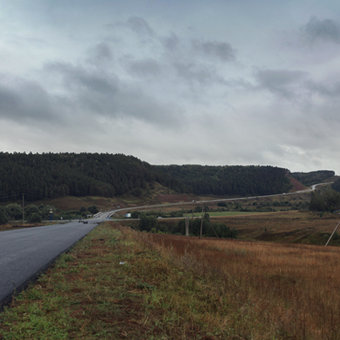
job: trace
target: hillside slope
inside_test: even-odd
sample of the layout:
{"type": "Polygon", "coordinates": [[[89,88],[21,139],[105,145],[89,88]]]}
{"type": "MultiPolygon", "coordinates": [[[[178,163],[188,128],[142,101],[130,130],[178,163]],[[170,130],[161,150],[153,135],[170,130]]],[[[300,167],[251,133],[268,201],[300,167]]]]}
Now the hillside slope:
{"type": "Polygon", "coordinates": [[[68,196],[93,196],[112,197],[127,194],[138,196],[143,194],[157,183],[173,191],[181,193],[191,193],[201,195],[260,195],[287,192],[291,187],[291,182],[288,177],[289,173],[286,169],[268,166],[213,166],[187,165],[153,166],[134,157],[121,154],[73,153],[48,153],[44,154],[8,153],[0,153],[0,201],[6,202],[20,199],[23,192],[27,201],[68,196]]]}
{"type": "Polygon", "coordinates": [[[331,178],[335,175],[335,171],[325,170],[321,170],[317,171],[314,171],[305,173],[303,172],[296,172],[292,173],[292,176],[297,180],[303,184],[307,186],[309,186],[315,184],[320,183],[325,180],[331,178]]]}

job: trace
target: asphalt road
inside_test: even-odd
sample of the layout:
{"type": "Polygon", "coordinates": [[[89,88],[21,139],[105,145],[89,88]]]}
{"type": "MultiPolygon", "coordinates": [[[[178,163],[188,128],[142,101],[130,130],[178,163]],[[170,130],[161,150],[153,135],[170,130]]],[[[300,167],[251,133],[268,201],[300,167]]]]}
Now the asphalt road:
{"type": "Polygon", "coordinates": [[[104,212],[100,212],[94,216],[94,220],[97,218],[104,219],[108,219],[114,216],[115,213],[125,211],[127,212],[137,210],[157,208],[170,207],[176,206],[205,204],[221,202],[236,201],[255,199],[260,199],[262,198],[286,196],[312,192],[316,190],[318,186],[323,186],[332,184],[332,182],[323,183],[315,184],[308,188],[301,190],[293,192],[286,193],[257,196],[242,197],[226,198],[212,199],[204,200],[200,200],[185,202],[170,203],[149,205],[145,205],[118,209],[104,212]]]}
{"type": "Polygon", "coordinates": [[[9,301],[14,291],[19,291],[24,288],[27,283],[48,267],[49,264],[59,255],[70,248],[76,242],[83,237],[97,225],[96,221],[89,221],[88,224],[73,222],[62,224],[7,231],[0,232],[0,307],[5,303],[9,301]]]}

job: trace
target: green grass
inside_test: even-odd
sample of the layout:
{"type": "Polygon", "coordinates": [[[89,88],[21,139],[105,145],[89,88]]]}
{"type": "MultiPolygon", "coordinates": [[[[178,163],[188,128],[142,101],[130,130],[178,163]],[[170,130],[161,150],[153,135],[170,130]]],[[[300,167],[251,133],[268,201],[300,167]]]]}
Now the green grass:
{"type": "Polygon", "coordinates": [[[223,338],[230,330],[213,321],[217,304],[226,312],[231,310],[228,303],[217,294],[212,294],[218,287],[209,287],[208,292],[206,282],[191,271],[186,271],[175,265],[147,243],[140,241],[139,233],[133,232],[128,229],[115,229],[109,222],[96,228],[70,252],[61,256],[57,261],[54,267],[50,269],[25,291],[19,294],[0,316],[0,339],[5,340],[28,339],[181,339],[202,339],[213,335],[223,338]]]}

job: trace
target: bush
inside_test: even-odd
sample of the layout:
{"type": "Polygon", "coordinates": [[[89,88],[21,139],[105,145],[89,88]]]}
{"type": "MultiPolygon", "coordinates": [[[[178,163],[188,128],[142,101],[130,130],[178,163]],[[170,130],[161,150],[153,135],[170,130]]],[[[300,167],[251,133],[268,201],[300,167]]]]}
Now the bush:
{"type": "Polygon", "coordinates": [[[139,218],[140,214],[140,212],[134,211],[131,213],[131,218],[135,218],[133,219],[139,218]]]}
{"type": "Polygon", "coordinates": [[[38,223],[42,221],[41,215],[38,213],[34,213],[30,215],[27,220],[29,221],[27,222],[34,223],[38,223]]]}
{"type": "Polygon", "coordinates": [[[237,233],[238,233],[236,229],[232,229],[224,224],[222,223],[211,223],[208,227],[208,229],[206,233],[207,236],[213,236],[225,238],[237,238],[237,233]]]}
{"type": "Polygon", "coordinates": [[[143,215],[140,216],[139,224],[138,225],[138,229],[142,231],[151,231],[154,227],[157,231],[158,227],[158,221],[156,217],[154,216],[147,216],[143,214],[143,215]]]}
{"type": "Polygon", "coordinates": [[[98,213],[99,210],[98,209],[96,206],[91,206],[87,209],[91,214],[95,214],[98,213]]]}
{"type": "Polygon", "coordinates": [[[333,190],[328,190],[324,192],[313,192],[312,195],[310,204],[309,208],[313,211],[327,211],[331,212],[339,209],[340,207],[340,194],[337,192],[333,190]]]}
{"type": "Polygon", "coordinates": [[[6,224],[8,221],[8,217],[6,211],[3,207],[0,207],[0,224],[6,224]]]}
{"type": "Polygon", "coordinates": [[[18,220],[16,219],[20,219],[22,216],[22,208],[19,204],[15,203],[11,203],[13,204],[8,204],[6,207],[6,211],[8,218],[18,220]]]}
{"type": "Polygon", "coordinates": [[[40,214],[40,210],[39,209],[36,205],[32,204],[31,204],[25,207],[25,217],[26,215],[28,219],[31,215],[37,213],[35,214],[40,214]]]}

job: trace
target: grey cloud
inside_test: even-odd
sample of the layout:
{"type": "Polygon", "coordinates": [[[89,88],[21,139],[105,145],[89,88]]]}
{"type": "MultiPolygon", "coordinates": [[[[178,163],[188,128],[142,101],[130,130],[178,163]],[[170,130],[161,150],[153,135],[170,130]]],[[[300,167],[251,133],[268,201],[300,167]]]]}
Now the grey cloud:
{"type": "Polygon", "coordinates": [[[223,80],[216,74],[215,70],[210,67],[206,65],[200,64],[179,62],[175,62],[173,65],[176,71],[177,75],[190,83],[198,83],[201,85],[205,85],[218,82],[223,82],[223,80]]]}
{"type": "Polygon", "coordinates": [[[145,59],[143,60],[132,61],[128,63],[127,67],[130,72],[138,76],[144,77],[160,75],[161,69],[160,63],[153,59],[145,59]]]}
{"type": "Polygon", "coordinates": [[[198,51],[207,56],[211,56],[221,60],[222,61],[231,61],[235,59],[235,54],[234,50],[230,44],[225,42],[210,41],[204,42],[197,41],[193,41],[193,46],[196,51],[198,51]]]}
{"type": "Polygon", "coordinates": [[[89,57],[88,57],[87,61],[93,64],[98,65],[104,64],[108,62],[112,61],[113,57],[111,49],[109,45],[103,42],[102,42],[91,48],[88,53],[89,53],[89,57]]]}
{"type": "Polygon", "coordinates": [[[154,32],[153,30],[147,22],[146,20],[140,17],[134,16],[135,17],[130,17],[127,21],[127,26],[136,33],[139,34],[151,36],[155,33],[154,32]]]}
{"type": "Polygon", "coordinates": [[[111,78],[107,77],[104,73],[97,71],[89,71],[82,67],[64,63],[50,63],[45,66],[45,70],[48,72],[54,72],[62,76],[64,81],[64,85],[75,90],[81,91],[83,89],[90,91],[111,95],[117,91],[118,84],[118,80],[111,75],[111,78]]]}
{"type": "Polygon", "coordinates": [[[46,66],[46,71],[61,75],[64,83],[68,88],[68,96],[76,100],[76,106],[85,112],[89,112],[94,118],[99,115],[109,118],[131,119],[135,119],[143,121],[153,125],[161,125],[164,127],[170,127],[178,124],[178,108],[167,103],[163,103],[145,94],[142,90],[122,81],[117,76],[104,74],[96,69],[90,71],[81,67],[70,64],[54,63],[46,66]]]}
{"type": "Polygon", "coordinates": [[[307,24],[302,27],[302,32],[307,40],[312,42],[319,41],[330,41],[339,44],[340,42],[340,28],[339,24],[334,21],[330,19],[319,20],[318,18],[314,17],[309,20],[307,24]]]}
{"type": "Polygon", "coordinates": [[[173,33],[172,34],[167,37],[166,37],[163,39],[162,40],[163,45],[167,50],[172,51],[176,50],[178,47],[180,43],[180,41],[177,35],[173,33]]]}
{"type": "Polygon", "coordinates": [[[327,97],[331,97],[335,99],[338,99],[340,94],[340,82],[336,81],[336,82],[327,81],[327,83],[323,82],[308,81],[306,85],[310,90],[311,92],[319,94],[321,96],[327,97]]]}
{"type": "Polygon", "coordinates": [[[268,70],[260,70],[256,72],[255,77],[259,85],[259,89],[265,89],[273,93],[286,97],[292,97],[296,94],[303,88],[304,84],[303,84],[308,74],[302,71],[282,70],[268,70]]]}
{"type": "Polygon", "coordinates": [[[31,121],[33,120],[41,122],[52,121],[56,122],[60,120],[54,109],[54,104],[53,100],[49,95],[39,84],[29,81],[18,79],[0,79],[0,118],[3,118],[16,121],[31,121]]]}

